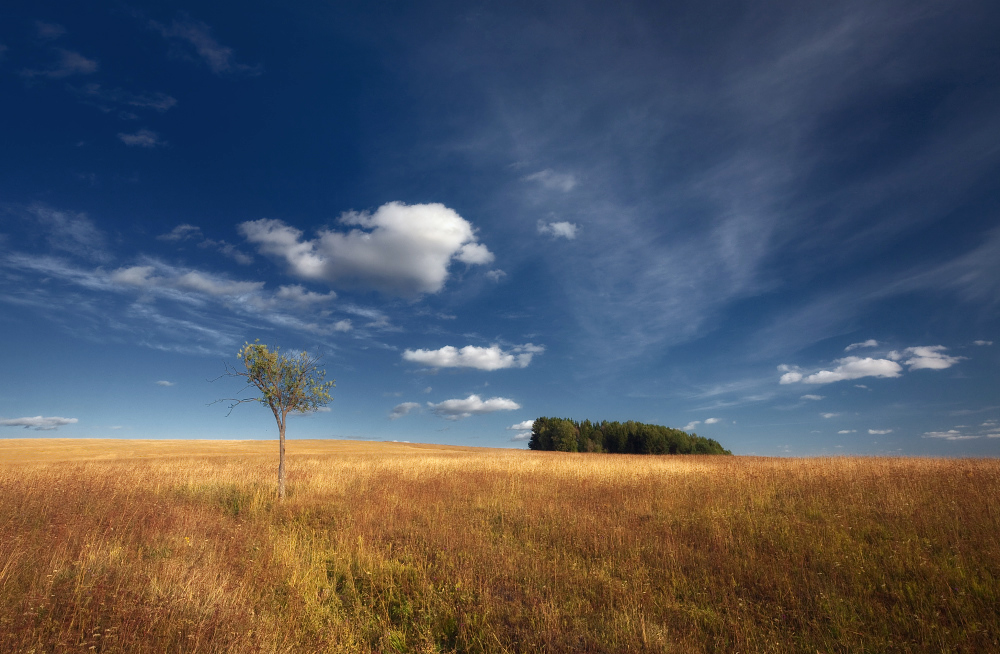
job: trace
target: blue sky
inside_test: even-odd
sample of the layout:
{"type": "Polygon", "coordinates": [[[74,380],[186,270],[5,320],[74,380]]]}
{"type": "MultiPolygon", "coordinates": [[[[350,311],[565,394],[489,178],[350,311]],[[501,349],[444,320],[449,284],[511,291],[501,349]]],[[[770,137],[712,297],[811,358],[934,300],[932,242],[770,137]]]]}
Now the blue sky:
{"type": "Polygon", "coordinates": [[[336,387],[329,411],[293,418],[289,437],[398,440],[525,448],[524,427],[537,415],[659,423],[715,438],[735,452],[768,455],[889,454],[971,456],[1000,455],[1000,7],[991,2],[876,2],[803,3],[475,3],[12,3],[0,8],[0,328],[7,347],[0,383],[0,437],[275,438],[275,420],[263,407],[208,404],[237,390],[231,379],[211,382],[248,339],[320,355],[336,387]]]}

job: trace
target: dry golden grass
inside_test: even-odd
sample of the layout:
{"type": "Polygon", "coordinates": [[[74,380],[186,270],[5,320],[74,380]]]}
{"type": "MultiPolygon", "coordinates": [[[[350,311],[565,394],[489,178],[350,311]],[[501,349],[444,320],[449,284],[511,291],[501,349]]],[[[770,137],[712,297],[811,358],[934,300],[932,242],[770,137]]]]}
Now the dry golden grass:
{"type": "Polygon", "coordinates": [[[0,444],[0,652],[390,652],[394,651],[949,652],[1000,651],[1000,509],[1000,461],[873,458],[775,459],[736,457],[652,457],[514,451],[336,441],[289,441],[289,500],[276,504],[276,442],[11,440],[0,444]]]}

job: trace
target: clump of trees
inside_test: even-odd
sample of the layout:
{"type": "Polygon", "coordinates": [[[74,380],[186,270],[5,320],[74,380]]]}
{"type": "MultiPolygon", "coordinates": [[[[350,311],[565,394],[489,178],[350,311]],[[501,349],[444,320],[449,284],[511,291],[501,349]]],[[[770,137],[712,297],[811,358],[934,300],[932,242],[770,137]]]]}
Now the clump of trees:
{"type": "Polygon", "coordinates": [[[733,454],[715,440],[664,426],[628,421],[624,423],[603,421],[596,424],[587,419],[581,423],[568,419],[541,417],[534,421],[529,446],[532,450],[579,452],[644,454],[733,454]]]}

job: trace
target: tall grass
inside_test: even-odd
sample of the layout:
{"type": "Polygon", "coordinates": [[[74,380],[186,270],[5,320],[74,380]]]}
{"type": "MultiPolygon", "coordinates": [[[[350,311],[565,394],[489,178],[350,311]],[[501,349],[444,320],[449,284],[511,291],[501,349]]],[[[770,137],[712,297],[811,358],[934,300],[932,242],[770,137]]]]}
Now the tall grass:
{"type": "Polygon", "coordinates": [[[597,652],[1000,652],[1000,508],[1000,461],[870,458],[786,459],[573,454],[335,442],[289,442],[289,498],[275,502],[276,443],[65,443],[0,441],[0,652],[450,652],[584,651],[597,652]]]}

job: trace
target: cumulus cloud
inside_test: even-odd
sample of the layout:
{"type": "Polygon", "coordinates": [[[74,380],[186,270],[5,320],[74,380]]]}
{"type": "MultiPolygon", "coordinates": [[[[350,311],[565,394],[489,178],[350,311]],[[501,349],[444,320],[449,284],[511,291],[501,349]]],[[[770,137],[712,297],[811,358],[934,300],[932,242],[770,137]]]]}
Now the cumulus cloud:
{"type": "Polygon", "coordinates": [[[534,355],[544,352],[544,347],[527,344],[515,346],[505,352],[497,344],[489,347],[466,346],[460,349],[453,346],[445,346],[436,350],[405,350],[402,356],[404,360],[421,364],[436,368],[463,367],[489,371],[508,368],[524,368],[529,365],[534,355]]]}
{"type": "Polygon", "coordinates": [[[704,421],[704,424],[708,425],[713,424],[720,422],[720,418],[709,418],[704,421]]]}
{"type": "Polygon", "coordinates": [[[825,413],[821,413],[820,415],[825,419],[829,419],[835,417],[839,415],[839,413],[827,412],[825,413]]]}
{"type": "Polygon", "coordinates": [[[125,133],[118,133],[118,138],[125,144],[130,147],[153,148],[166,145],[166,141],[162,140],[156,132],[143,128],[131,134],[125,133]]]}
{"type": "Polygon", "coordinates": [[[907,348],[901,353],[894,351],[890,352],[887,356],[895,361],[903,360],[904,364],[908,366],[911,371],[919,369],[947,369],[966,357],[954,357],[944,354],[946,347],[938,345],[939,346],[920,346],[907,348]]]}
{"type": "Polygon", "coordinates": [[[48,67],[41,69],[26,69],[21,71],[20,75],[29,79],[40,77],[52,79],[60,79],[79,74],[91,74],[97,71],[98,65],[95,60],[89,59],[78,53],[73,51],[57,48],[55,51],[58,56],[57,60],[48,67]]]}
{"type": "Polygon", "coordinates": [[[461,247],[455,257],[458,261],[471,265],[483,265],[492,263],[495,258],[485,245],[477,243],[468,243],[461,247]]]}
{"type": "Polygon", "coordinates": [[[577,181],[574,175],[566,173],[560,173],[556,172],[551,169],[547,169],[525,176],[522,180],[540,183],[545,188],[552,190],[558,190],[564,192],[570,192],[576,185],[577,181]]]}
{"type": "Polygon", "coordinates": [[[893,432],[893,429],[868,429],[868,433],[871,435],[883,435],[888,434],[893,432]]]}
{"type": "Polygon", "coordinates": [[[54,430],[66,425],[78,423],[78,418],[48,417],[36,416],[34,417],[25,417],[13,419],[0,420],[0,425],[5,426],[18,426],[38,431],[43,431],[54,430]]]}
{"type": "Polygon", "coordinates": [[[993,341],[985,340],[977,340],[973,343],[978,346],[989,346],[993,345],[993,341]]]}
{"type": "Polygon", "coordinates": [[[801,395],[801,399],[805,400],[818,401],[824,399],[824,396],[817,395],[813,394],[801,395]]]}
{"type": "Polygon", "coordinates": [[[495,282],[499,282],[503,278],[507,276],[506,272],[500,269],[495,269],[489,271],[485,273],[486,277],[490,279],[495,282]]]}
{"type": "Polygon", "coordinates": [[[844,434],[855,433],[858,431],[854,429],[849,430],[845,429],[846,430],[840,430],[836,433],[840,434],[844,434]]]}
{"type": "Polygon", "coordinates": [[[498,411],[520,410],[521,406],[512,400],[500,397],[494,397],[483,401],[478,395],[474,394],[464,399],[450,399],[436,404],[428,402],[428,407],[436,414],[450,420],[456,420],[475,415],[492,413],[498,411]]]}
{"type": "Polygon", "coordinates": [[[175,43],[191,49],[204,61],[212,72],[218,75],[239,75],[254,76],[262,73],[261,66],[251,66],[235,62],[233,49],[223,45],[214,38],[208,25],[183,15],[168,26],[153,21],[149,24],[165,38],[175,43]]]}
{"type": "Polygon", "coordinates": [[[346,212],[338,221],[343,225],[355,225],[361,228],[344,233],[323,229],[314,240],[303,239],[303,232],[278,220],[266,219],[245,222],[238,227],[248,241],[256,244],[261,253],[284,259],[288,265],[290,273],[304,279],[321,280],[336,286],[375,290],[392,295],[410,297],[440,292],[449,276],[449,265],[453,259],[472,265],[491,263],[494,257],[485,246],[478,244],[473,226],[453,210],[441,204],[406,205],[400,202],[391,202],[382,206],[373,213],[346,212]]]}
{"type": "Polygon", "coordinates": [[[175,382],[168,381],[164,380],[161,380],[154,383],[157,383],[155,384],[160,386],[167,387],[174,386],[175,382]]]}
{"type": "Polygon", "coordinates": [[[899,377],[902,371],[901,365],[887,359],[862,358],[852,356],[836,360],[837,367],[832,370],[821,370],[808,376],[804,375],[798,370],[786,365],[779,366],[779,371],[785,371],[779,381],[780,385],[799,382],[810,384],[825,384],[843,380],[856,379],[866,377],[899,377]]]}
{"type": "Polygon", "coordinates": [[[535,421],[534,419],[530,419],[521,422],[510,426],[506,428],[507,430],[522,431],[527,430],[531,430],[535,421]]]}
{"type": "Polygon", "coordinates": [[[537,227],[539,233],[550,235],[554,237],[561,237],[571,241],[576,238],[578,228],[576,224],[564,221],[548,223],[539,220],[537,227]]]}
{"type": "Polygon", "coordinates": [[[851,351],[855,349],[862,348],[866,348],[877,347],[879,344],[877,340],[873,339],[868,339],[868,340],[861,342],[851,344],[845,347],[845,351],[851,351]]]}
{"type": "Polygon", "coordinates": [[[697,425],[701,424],[701,421],[695,420],[690,422],[681,429],[688,432],[693,431],[697,425]]]}
{"type": "Polygon", "coordinates": [[[415,410],[419,409],[421,405],[415,402],[407,402],[396,405],[390,412],[388,416],[390,420],[395,420],[404,416],[415,410]]]}

